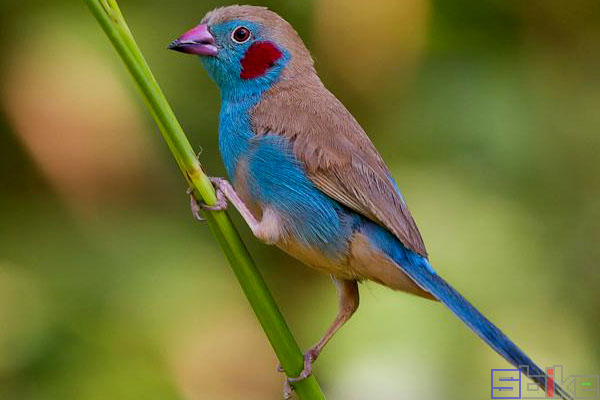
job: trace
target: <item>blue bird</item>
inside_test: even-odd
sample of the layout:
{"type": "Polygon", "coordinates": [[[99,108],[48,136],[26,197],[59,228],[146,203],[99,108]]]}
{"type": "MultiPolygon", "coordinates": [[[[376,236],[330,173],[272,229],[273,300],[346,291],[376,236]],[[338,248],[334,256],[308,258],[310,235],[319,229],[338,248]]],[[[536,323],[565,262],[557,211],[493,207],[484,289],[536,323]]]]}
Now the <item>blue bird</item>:
{"type": "MultiPolygon", "coordinates": [[[[207,209],[224,209],[228,202],[235,206],[257,238],[280,248],[309,266],[331,275],[339,293],[339,312],[326,333],[305,355],[304,369],[298,377],[287,378],[289,383],[303,379],[311,374],[313,364],[329,340],[353,314],[359,306],[358,281],[371,280],[391,288],[443,303],[475,333],[504,358],[545,389],[548,377],[530,358],[437,273],[431,265],[420,233],[398,188],[383,160],[357,121],[335,96],[326,89],[316,73],[310,53],[293,27],[274,12],[262,7],[246,6],[230,6],[210,11],[199,25],[172,42],[168,48],[186,53],[199,55],[205,68],[220,89],[219,149],[231,182],[221,178],[211,178],[221,200],[215,207],[200,206],[207,209]]],[[[554,384],[554,392],[564,399],[571,398],[559,385],[554,384]]]]}

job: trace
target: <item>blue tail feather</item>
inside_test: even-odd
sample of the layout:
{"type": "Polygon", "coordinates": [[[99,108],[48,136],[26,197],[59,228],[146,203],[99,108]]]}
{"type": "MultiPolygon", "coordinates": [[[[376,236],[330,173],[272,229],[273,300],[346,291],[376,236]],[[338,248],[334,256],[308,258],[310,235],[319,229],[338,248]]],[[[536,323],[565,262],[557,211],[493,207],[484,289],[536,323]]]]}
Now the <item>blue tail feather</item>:
{"type": "MultiPolygon", "coordinates": [[[[493,324],[448,283],[435,272],[428,260],[406,248],[399,241],[383,228],[376,226],[366,227],[367,235],[371,240],[373,244],[395,261],[404,272],[409,276],[422,288],[432,294],[444,304],[474,332],[510,363],[531,379],[545,391],[547,377],[544,371],[539,367],[513,342],[497,327],[493,324]]],[[[568,400],[573,398],[559,385],[554,381],[554,393],[563,399],[568,400]]]]}
{"type": "MultiPolygon", "coordinates": [[[[429,272],[429,269],[423,266],[411,267],[402,269],[421,286],[435,296],[443,303],[479,336],[510,363],[521,371],[543,389],[546,390],[546,376],[543,370],[539,367],[513,342],[497,327],[484,316],[458,292],[442,278],[438,274],[429,272]]],[[[554,392],[565,400],[573,398],[556,383],[554,383],[554,392]]]]}

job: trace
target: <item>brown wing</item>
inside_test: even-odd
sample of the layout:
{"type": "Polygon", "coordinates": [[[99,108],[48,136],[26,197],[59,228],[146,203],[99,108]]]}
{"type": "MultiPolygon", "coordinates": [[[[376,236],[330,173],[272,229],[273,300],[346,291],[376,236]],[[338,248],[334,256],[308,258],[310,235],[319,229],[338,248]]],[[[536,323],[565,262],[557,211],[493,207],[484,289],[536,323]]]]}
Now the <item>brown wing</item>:
{"type": "Polygon", "coordinates": [[[290,82],[282,82],[269,91],[264,98],[252,111],[252,124],[257,134],[275,134],[285,137],[293,143],[294,154],[305,164],[309,177],[320,190],[341,203],[388,229],[408,248],[426,257],[427,253],[420,233],[406,205],[396,187],[386,166],[375,148],[358,123],[339,101],[327,90],[315,75],[315,79],[308,79],[301,87],[290,82]]]}

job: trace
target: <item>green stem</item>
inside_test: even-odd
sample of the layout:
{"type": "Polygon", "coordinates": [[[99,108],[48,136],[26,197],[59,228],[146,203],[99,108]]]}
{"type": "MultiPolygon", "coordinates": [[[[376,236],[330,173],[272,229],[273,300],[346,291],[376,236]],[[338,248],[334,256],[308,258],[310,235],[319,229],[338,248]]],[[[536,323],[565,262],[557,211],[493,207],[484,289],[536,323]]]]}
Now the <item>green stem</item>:
{"type": "MultiPolygon", "coordinates": [[[[93,14],[119,54],[138,86],[162,134],[195,196],[209,204],[214,204],[216,200],[214,189],[208,178],[203,172],[191,146],[144,58],[131,33],[115,0],[86,0],[93,14]]],[[[257,268],[236,230],[225,212],[207,212],[206,216],[211,230],[225,253],[240,284],[283,368],[288,376],[297,376],[303,368],[303,357],[301,351],[257,268]]],[[[294,384],[295,391],[302,400],[326,399],[315,377],[311,377],[294,384]]],[[[253,360],[246,360],[248,370],[251,374],[253,360]]]]}

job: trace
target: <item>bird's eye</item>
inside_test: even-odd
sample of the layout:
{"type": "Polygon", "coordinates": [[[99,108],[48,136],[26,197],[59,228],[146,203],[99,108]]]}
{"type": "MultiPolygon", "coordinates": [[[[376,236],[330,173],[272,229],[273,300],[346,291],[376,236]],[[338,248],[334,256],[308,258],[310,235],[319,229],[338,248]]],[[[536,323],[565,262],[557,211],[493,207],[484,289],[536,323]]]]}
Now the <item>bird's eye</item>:
{"type": "Polygon", "coordinates": [[[232,40],[237,43],[243,43],[249,40],[249,39],[251,35],[249,29],[245,27],[241,26],[235,29],[232,34],[232,40]]]}

